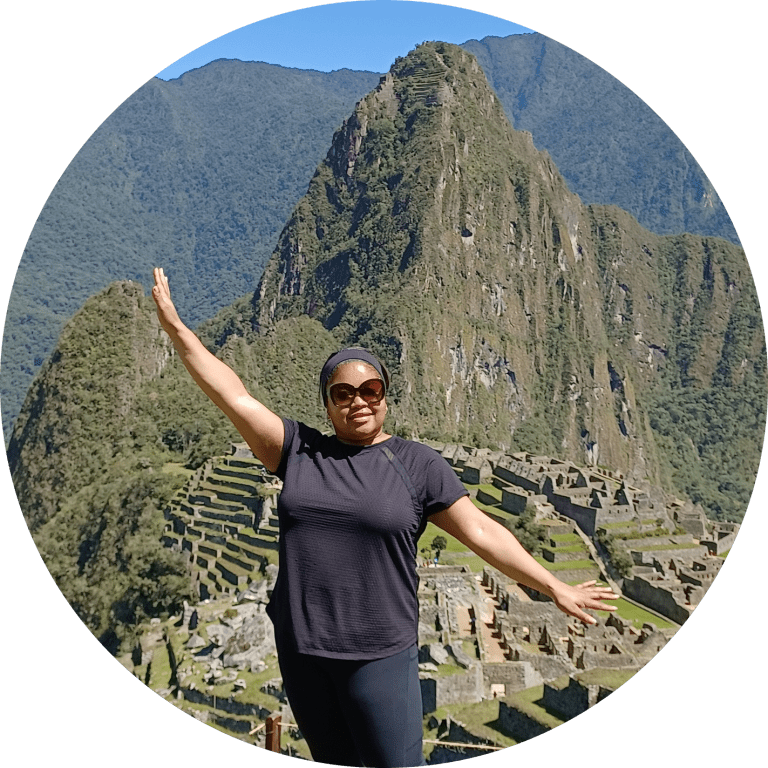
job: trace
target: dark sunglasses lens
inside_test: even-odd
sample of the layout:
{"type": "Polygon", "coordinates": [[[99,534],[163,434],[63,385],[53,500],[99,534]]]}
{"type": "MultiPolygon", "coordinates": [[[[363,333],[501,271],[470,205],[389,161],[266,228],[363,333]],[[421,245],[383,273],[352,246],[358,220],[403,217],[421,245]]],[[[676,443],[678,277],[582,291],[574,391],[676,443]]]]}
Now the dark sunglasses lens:
{"type": "Polygon", "coordinates": [[[383,383],[377,379],[364,383],[360,390],[360,395],[365,402],[371,404],[379,402],[383,399],[384,391],[383,383]]]}
{"type": "Polygon", "coordinates": [[[355,389],[349,386],[342,384],[332,385],[330,389],[330,395],[332,400],[335,405],[340,406],[347,405],[353,401],[355,396],[355,389]]]}
{"type": "Polygon", "coordinates": [[[358,392],[363,400],[369,404],[374,404],[380,402],[384,396],[384,383],[377,379],[373,379],[365,382],[357,389],[347,384],[336,384],[330,387],[330,396],[333,403],[337,406],[347,406],[353,402],[358,392]]]}

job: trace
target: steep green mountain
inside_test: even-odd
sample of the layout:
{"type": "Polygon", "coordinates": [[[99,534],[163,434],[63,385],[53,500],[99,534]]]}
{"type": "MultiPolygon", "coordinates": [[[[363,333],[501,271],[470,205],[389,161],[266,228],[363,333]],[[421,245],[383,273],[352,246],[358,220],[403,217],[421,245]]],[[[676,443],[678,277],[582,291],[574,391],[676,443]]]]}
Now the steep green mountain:
{"type": "Polygon", "coordinates": [[[643,226],[661,235],[686,232],[718,236],[738,243],[736,232],[717,194],[699,165],[665,123],[644,103],[614,77],[573,50],[539,34],[467,41],[462,47],[474,54],[502,102],[513,127],[531,132],[536,146],[549,152],[570,187],[586,202],[616,205],[633,214],[643,226]]]}
{"type": "Polygon", "coordinates": [[[426,436],[547,452],[582,463],[602,464],[626,473],[635,482],[671,483],[719,516],[743,514],[756,473],[765,412],[765,345],[755,289],[742,249],[724,240],[691,235],[658,236],[616,207],[585,206],[568,188],[548,155],[536,149],[529,135],[513,131],[474,57],[453,46],[426,43],[396,65],[347,121],[283,231],[254,298],[255,324],[266,329],[284,317],[307,314],[345,341],[369,345],[382,353],[394,370],[393,411],[400,430],[426,436]],[[673,405],[681,415],[673,425],[668,412],[673,405]],[[716,478],[712,466],[727,470],[716,478]]]}
{"type": "Polygon", "coordinates": [[[295,70],[262,63],[221,60],[167,82],[154,78],[132,95],[98,128],[65,171],[44,207],[29,240],[17,274],[7,313],[0,376],[3,424],[6,438],[34,375],[51,352],[64,323],[90,296],[116,280],[145,280],[153,266],[163,262],[177,287],[181,309],[194,325],[255,288],[279,232],[326,150],[333,134],[358,100],[378,82],[378,74],[345,70],[329,73],[295,70]]]}
{"type": "MultiPolygon", "coordinates": [[[[358,100],[377,84],[378,74],[341,70],[330,74],[287,69],[262,63],[219,60],[167,83],[155,78],[132,95],[91,137],[69,166],[49,198],[32,233],[14,284],[5,327],[0,376],[3,427],[7,438],[31,380],[53,348],[64,323],[87,298],[114,280],[143,280],[151,267],[164,262],[179,289],[181,309],[193,324],[202,321],[255,286],[282,227],[336,130],[358,100]]],[[[465,44],[479,59],[515,127],[531,131],[536,146],[549,152],[572,188],[586,202],[619,204],[652,230],[664,233],[690,231],[735,239],[734,229],[709,182],[680,142],[640,100],[608,74],[569,49],[539,34],[469,41],[465,44]]]]}

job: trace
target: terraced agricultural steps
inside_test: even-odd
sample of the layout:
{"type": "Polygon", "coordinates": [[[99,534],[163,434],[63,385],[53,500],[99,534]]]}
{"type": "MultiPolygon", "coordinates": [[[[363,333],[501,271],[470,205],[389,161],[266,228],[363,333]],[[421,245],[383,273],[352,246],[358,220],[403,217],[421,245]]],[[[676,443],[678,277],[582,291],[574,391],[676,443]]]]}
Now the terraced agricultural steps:
{"type": "Polygon", "coordinates": [[[274,512],[281,484],[255,457],[234,455],[212,458],[200,467],[165,509],[166,526],[162,539],[164,545],[188,555],[194,583],[201,601],[219,594],[232,594],[243,591],[264,569],[267,564],[277,562],[278,536],[278,521],[274,512]]]}

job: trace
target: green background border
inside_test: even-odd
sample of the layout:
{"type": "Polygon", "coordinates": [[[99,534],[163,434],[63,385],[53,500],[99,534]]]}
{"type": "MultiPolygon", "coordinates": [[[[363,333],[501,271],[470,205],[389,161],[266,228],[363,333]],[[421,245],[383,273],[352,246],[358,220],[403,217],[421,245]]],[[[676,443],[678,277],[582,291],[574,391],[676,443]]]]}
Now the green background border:
{"type": "MultiPolygon", "coordinates": [[[[116,4],[92,0],[36,2],[5,11],[3,156],[3,252],[0,261],[0,306],[4,306],[23,245],[52,186],[89,134],[135,89],[168,64],[206,41],[265,16],[301,7],[307,2],[138,0],[116,4]]],[[[641,5],[605,0],[538,0],[534,3],[465,0],[453,4],[503,16],[562,41],[607,69],[642,97],[676,131],[706,171],[724,201],[746,248],[760,293],[766,296],[766,267],[757,242],[765,162],[763,115],[763,23],[745,0],[720,3],[647,0],[641,5]]],[[[33,546],[14,497],[5,461],[0,463],[0,482],[5,516],[2,576],[3,757],[35,765],[119,766],[240,759],[287,766],[286,759],[263,753],[193,721],[137,682],[104,652],[61,597],[33,546]]],[[[757,591],[765,573],[749,565],[763,561],[767,475],[763,470],[741,535],[707,598],[672,643],[651,664],[603,704],[553,732],[512,750],[477,759],[498,766],[514,761],[569,760],[578,765],[609,760],[615,765],[672,764],[684,758],[708,767],[743,755],[761,740],[760,701],[764,678],[765,608],[757,591]]]]}

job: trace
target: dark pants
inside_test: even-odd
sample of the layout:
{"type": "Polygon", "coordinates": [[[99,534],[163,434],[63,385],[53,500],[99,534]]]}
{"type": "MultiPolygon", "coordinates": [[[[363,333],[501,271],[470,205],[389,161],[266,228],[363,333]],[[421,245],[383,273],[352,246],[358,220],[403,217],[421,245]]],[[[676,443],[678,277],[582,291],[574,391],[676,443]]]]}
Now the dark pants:
{"type": "Polygon", "coordinates": [[[370,768],[399,768],[423,765],[422,746],[422,704],[418,670],[418,651],[415,646],[388,658],[367,661],[330,659],[280,650],[279,659],[285,690],[294,716],[316,762],[347,766],[366,766],[370,768]]]}

